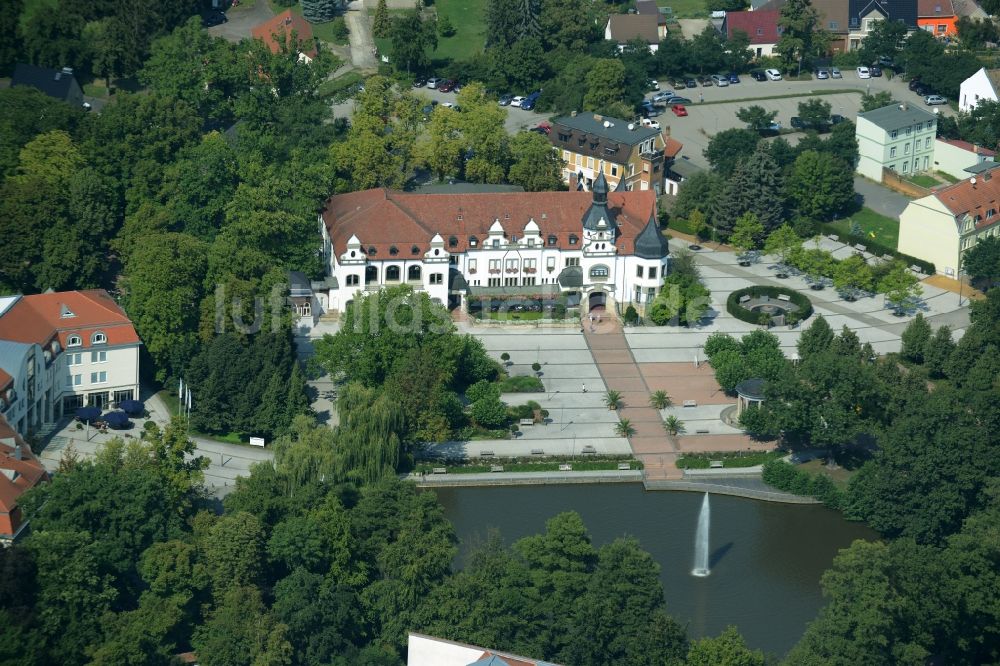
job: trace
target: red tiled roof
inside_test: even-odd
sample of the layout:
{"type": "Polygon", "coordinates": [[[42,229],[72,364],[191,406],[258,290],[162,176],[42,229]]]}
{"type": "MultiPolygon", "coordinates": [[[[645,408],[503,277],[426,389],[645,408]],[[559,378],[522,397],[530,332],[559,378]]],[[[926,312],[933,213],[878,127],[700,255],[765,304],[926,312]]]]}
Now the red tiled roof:
{"type": "Polygon", "coordinates": [[[0,339],[45,345],[56,335],[64,349],[70,333],[80,334],[83,347],[89,347],[92,333],[98,331],[105,333],[109,346],[142,343],[127,316],[105,290],[85,290],[23,296],[0,317],[0,339]],[[64,308],[73,313],[73,317],[62,317],[64,308]]]}
{"type": "Polygon", "coordinates": [[[683,144],[680,142],[668,136],[665,141],[664,152],[666,158],[673,158],[677,156],[683,148],[683,144]]]}
{"type": "Polygon", "coordinates": [[[24,441],[9,425],[4,418],[0,415],[0,441],[0,453],[0,469],[15,473],[13,480],[7,474],[0,471],[0,511],[10,514],[15,510],[19,496],[42,481],[48,479],[48,474],[24,441]],[[21,459],[14,458],[15,446],[21,449],[21,459]],[[13,439],[14,445],[8,444],[13,439]]]}
{"type": "Polygon", "coordinates": [[[938,140],[967,151],[983,155],[988,157],[992,157],[997,155],[996,151],[991,150],[987,148],[965,141],[957,139],[950,139],[939,137],[938,140]]]}
{"type": "MultiPolygon", "coordinates": [[[[334,196],[327,200],[323,216],[335,253],[338,257],[346,251],[348,241],[354,234],[361,242],[363,251],[375,260],[407,260],[422,259],[434,234],[441,234],[448,252],[459,253],[469,250],[469,238],[475,235],[481,247],[495,221],[499,221],[507,237],[523,237],[525,225],[533,219],[546,246],[548,235],[556,235],[558,249],[580,249],[568,243],[570,235],[582,236],[582,220],[592,201],[592,193],[586,192],[488,193],[472,194],[412,194],[380,188],[334,196]],[[450,246],[450,236],[456,237],[457,246],[450,246]],[[395,256],[389,251],[394,247],[398,250],[395,256]],[[377,250],[370,256],[369,248],[377,250]]],[[[656,211],[655,193],[651,190],[609,193],[608,204],[618,223],[620,232],[616,244],[621,253],[634,253],[634,241],[656,211]]]]}
{"type": "Polygon", "coordinates": [[[951,0],[918,0],[918,18],[943,17],[941,18],[953,17],[955,13],[951,0]]]}
{"type": "Polygon", "coordinates": [[[251,30],[252,37],[263,41],[274,54],[279,53],[286,36],[290,38],[293,32],[302,52],[313,59],[317,54],[313,39],[312,27],[302,17],[293,15],[291,10],[287,10],[266,21],[255,26],[251,30]]]}
{"type": "Polygon", "coordinates": [[[755,11],[747,11],[727,12],[726,17],[727,35],[730,39],[736,30],[744,32],[749,36],[751,44],[776,44],[780,39],[777,23],[781,12],[777,10],[757,10],[755,11]]]}
{"type": "Polygon", "coordinates": [[[0,369],[0,390],[4,389],[4,388],[14,379],[2,369],[0,369]]]}
{"type": "Polygon", "coordinates": [[[1000,222],[1000,177],[994,176],[985,173],[975,177],[968,178],[949,186],[934,191],[933,195],[957,218],[966,214],[980,217],[976,224],[977,229],[991,226],[1000,222]],[[994,210],[994,214],[988,218],[986,213],[990,210],[994,210]]]}

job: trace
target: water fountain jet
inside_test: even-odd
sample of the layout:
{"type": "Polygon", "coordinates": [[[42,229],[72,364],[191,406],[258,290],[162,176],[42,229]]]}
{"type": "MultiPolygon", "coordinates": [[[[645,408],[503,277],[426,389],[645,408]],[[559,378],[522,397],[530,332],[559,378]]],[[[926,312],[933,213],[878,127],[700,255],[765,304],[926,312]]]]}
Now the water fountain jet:
{"type": "Polygon", "coordinates": [[[699,515],[695,541],[695,555],[694,568],[691,572],[693,576],[700,577],[706,577],[710,574],[709,563],[709,544],[710,514],[709,493],[705,492],[703,501],[699,515]]]}

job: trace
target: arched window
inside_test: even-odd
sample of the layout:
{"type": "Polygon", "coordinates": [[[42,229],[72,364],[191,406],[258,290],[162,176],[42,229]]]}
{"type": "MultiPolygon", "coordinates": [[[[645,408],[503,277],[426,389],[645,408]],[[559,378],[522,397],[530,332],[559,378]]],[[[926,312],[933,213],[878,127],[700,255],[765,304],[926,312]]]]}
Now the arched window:
{"type": "Polygon", "coordinates": [[[106,335],[102,332],[95,332],[92,336],[91,340],[92,344],[103,344],[107,342],[106,335]]]}
{"type": "Polygon", "coordinates": [[[589,274],[591,278],[607,278],[609,275],[609,268],[604,265],[595,265],[590,269],[589,274]]]}
{"type": "Polygon", "coordinates": [[[421,267],[414,265],[408,268],[407,279],[412,281],[421,279],[421,267]]]}
{"type": "Polygon", "coordinates": [[[386,281],[400,281],[400,268],[397,266],[389,266],[386,270],[386,281]]]}
{"type": "Polygon", "coordinates": [[[360,281],[359,276],[355,274],[351,274],[346,276],[346,286],[358,286],[360,281]]]}
{"type": "Polygon", "coordinates": [[[76,335],[72,335],[67,338],[67,347],[76,347],[82,345],[82,339],[76,335]]]}

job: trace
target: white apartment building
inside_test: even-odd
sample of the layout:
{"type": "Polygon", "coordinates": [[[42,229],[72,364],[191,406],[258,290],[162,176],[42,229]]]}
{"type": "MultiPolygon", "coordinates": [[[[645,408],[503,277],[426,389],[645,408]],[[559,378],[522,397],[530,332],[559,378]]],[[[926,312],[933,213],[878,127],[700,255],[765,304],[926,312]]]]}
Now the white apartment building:
{"type": "Polygon", "coordinates": [[[332,196],[320,217],[329,288],[320,300],[323,309],[343,312],[359,293],[377,291],[388,286],[408,284],[450,308],[466,306],[468,298],[495,295],[565,295],[579,300],[584,311],[609,307],[614,303],[649,303],[659,291],[668,265],[668,249],[657,220],[654,190],[610,191],[602,172],[589,192],[500,192],[420,194],[377,189],[332,196]]]}
{"type": "Polygon", "coordinates": [[[113,403],[139,398],[139,349],[141,342],[127,316],[104,289],[0,297],[0,413],[18,434],[26,435],[84,405],[106,408],[113,403]]]}
{"type": "Polygon", "coordinates": [[[934,168],[934,157],[937,116],[932,113],[904,102],[862,113],[857,115],[856,134],[859,151],[859,161],[855,171],[877,182],[883,182],[883,168],[905,175],[913,174],[934,168]]]}

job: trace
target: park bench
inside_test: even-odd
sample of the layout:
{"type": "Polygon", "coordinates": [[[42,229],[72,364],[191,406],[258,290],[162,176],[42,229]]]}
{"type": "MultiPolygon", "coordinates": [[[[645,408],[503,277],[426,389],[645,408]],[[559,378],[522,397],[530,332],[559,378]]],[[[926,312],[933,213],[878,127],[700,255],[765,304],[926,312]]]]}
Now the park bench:
{"type": "Polygon", "coordinates": [[[777,298],[781,301],[790,302],[790,296],[786,294],[779,294],[777,298]]]}
{"type": "Polygon", "coordinates": [[[709,464],[710,469],[711,468],[723,468],[724,466],[723,461],[719,460],[711,460],[709,464]]]}
{"type": "Polygon", "coordinates": [[[916,273],[922,273],[922,269],[919,266],[915,265],[910,265],[909,268],[912,271],[916,273]]]}
{"type": "Polygon", "coordinates": [[[435,474],[446,474],[447,472],[447,468],[443,467],[437,467],[432,469],[432,473],[435,474]]]}
{"type": "Polygon", "coordinates": [[[866,252],[867,250],[867,246],[860,244],[853,246],[858,250],[862,252],[866,252]]]}
{"type": "Polygon", "coordinates": [[[484,450],[480,452],[480,457],[487,458],[494,457],[494,454],[495,455],[493,450],[484,450]]]}
{"type": "Polygon", "coordinates": [[[542,449],[532,449],[531,451],[531,455],[540,455],[538,456],[544,455],[544,450],[542,449]]]}
{"type": "Polygon", "coordinates": [[[490,470],[491,473],[496,472],[503,472],[504,470],[503,466],[501,465],[491,465],[490,470]]]}
{"type": "Polygon", "coordinates": [[[840,240],[839,235],[831,235],[830,237],[832,241],[839,242],[840,240]]]}
{"type": "Polygon", "coordinates": [[[583,455],[592,454],[596,454],[596,448],[591,445],[584,445],[581,451],[583,455]]]}
{"type": "Polygon", "coordinates": [[[698,429],[694,432],[697,434],[708,434],[711,432],[707,429],[698,429]]]}
{"type": "Polygon", "coordinates": [[[559,471],[572,471],[572,466],[569,464],[560,464],[559,467],[559,471]]]}
{"type": "Polygon", "coordinates": [[[617,469],[621,471],[626,471],[631,469],[630,463],[625,462],[627,463],[620,463],[617,465],[617,469]]]}
{"type": "Polygon", "coordinates": [[[751,301],[751,297],[749,295],[745,295],[741,297],[740,297],[739,301],[741,304],[744,303],[751,301]]]}
{"type": "Polygon", "coordinates": [[[697,407],[697,402],[694,400],[685,400],[683,403],[683,407],[686,408],[692,407],[697,407]]]}
{"type": "Polygon", "coordinates": [[[535,421],[531,418],[523,418],[519,420],[519,426],[533,426],[535,421]]]}

